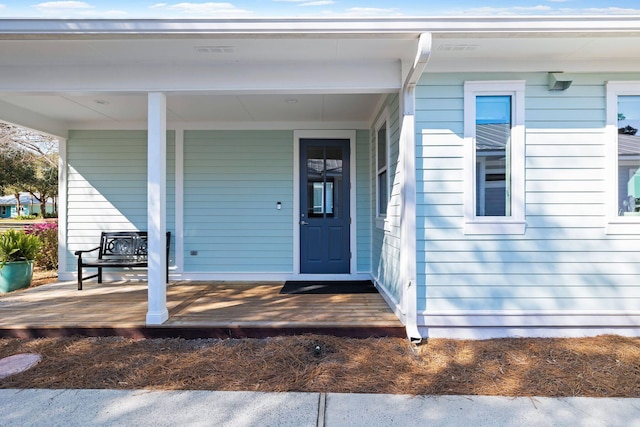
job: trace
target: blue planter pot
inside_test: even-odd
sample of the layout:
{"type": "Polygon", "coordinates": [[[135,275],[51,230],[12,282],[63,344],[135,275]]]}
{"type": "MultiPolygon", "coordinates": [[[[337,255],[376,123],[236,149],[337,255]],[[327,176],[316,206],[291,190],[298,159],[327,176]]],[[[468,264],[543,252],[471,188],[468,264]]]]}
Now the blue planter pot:
{"type": "Polygon", "coordinates": [[[33,272],[33,261],[19,261],[15,262],[7,262],[0,270],[0,292],[10,292],[19,289],[29,287],[31,283],[33,272]]]}

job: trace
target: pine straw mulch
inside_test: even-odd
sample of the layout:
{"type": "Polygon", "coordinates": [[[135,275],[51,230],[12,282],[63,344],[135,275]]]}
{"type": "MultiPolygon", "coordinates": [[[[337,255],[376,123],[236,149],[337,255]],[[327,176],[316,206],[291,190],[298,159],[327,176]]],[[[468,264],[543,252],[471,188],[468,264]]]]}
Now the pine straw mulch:
{"type": "Polygon", "coordinates": [[[88,388],[176,390],[230,390],[413,394],[418,395],[462,395],[640,397],[640,339],[612,335],[577,339],[496,339],[483,341],[431,339],[418,347],[398,338],[353,339],[313,335],[260,339],[193,340],[177,339],[157,339],[137,340],[114,337],[88,338],[0,339],[0,357],[29,352],[41,353],[43,360],[31,370],[0,380],[0,388],[88,388]]]}

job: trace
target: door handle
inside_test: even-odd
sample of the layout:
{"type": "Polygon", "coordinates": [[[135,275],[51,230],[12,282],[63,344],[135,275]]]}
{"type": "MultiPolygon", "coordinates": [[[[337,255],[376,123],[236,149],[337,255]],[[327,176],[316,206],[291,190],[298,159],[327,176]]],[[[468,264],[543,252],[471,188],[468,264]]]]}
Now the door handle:
{"type": "Polygon", "coordinates": [[[301,222],[300,220],[300,225],[308,225],[308,222],[303,220],[301,222]]]}

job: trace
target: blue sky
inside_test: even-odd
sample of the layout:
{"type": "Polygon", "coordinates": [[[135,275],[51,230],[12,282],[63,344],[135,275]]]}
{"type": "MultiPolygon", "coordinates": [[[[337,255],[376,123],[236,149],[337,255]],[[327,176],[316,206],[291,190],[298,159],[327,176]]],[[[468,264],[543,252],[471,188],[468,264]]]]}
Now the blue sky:
{"type": "Polygon", "coordinates": [[[480,4],[475,0],[266,0],[190,1],[177,0],[171,1],[102,0],[64,1],[0,0],[0,18],[209,18],[314,17],[389,17],[434,16],[488,16],[511,15],[640,15],[640,2],[636,0],[494,0],[480,4]]]}

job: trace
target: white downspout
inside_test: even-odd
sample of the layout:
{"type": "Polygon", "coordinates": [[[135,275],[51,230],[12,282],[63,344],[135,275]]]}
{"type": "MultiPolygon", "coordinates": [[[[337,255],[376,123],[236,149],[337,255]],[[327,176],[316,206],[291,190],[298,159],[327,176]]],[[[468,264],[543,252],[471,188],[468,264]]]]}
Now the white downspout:
{"type": "Polygon", "coordinates": [[[415,137],[416,133],[415,124],[415,89],[418,81],[422,75],[429,59],[431,53],[432,37],[430,33],[422,33],[419,39],[416,57],[409,71],[403,86],[401,107],[402,111],[402,123],[400,139],[403,183],[402,188],[401,221],[401,270],[403,289],[402,295],[405,315],[405,325],[407,336],[412,342],[420,342],[422,338],[417,325],[417,254],[416,225],[416,186],[415,137]]]}

